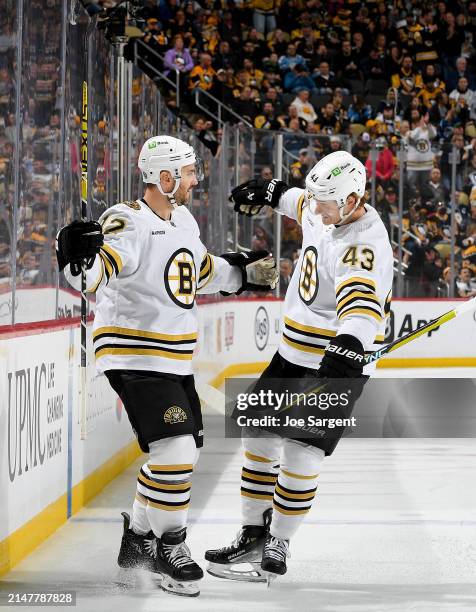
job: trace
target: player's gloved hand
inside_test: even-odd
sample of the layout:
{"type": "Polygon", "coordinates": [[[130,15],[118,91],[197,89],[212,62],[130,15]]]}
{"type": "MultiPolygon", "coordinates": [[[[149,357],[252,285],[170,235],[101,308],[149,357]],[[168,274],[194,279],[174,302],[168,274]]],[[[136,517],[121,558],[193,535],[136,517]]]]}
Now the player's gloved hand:
{"type": "Polygon", "coordinates": [[[263,207],[267,205],[276,208],[283,193],[290,188],[285,182],[274,178],[270,181],[259,178],[252,179],[235,187],[231,192],[230,199],[234,204],[234,211],[247,216],[253,216],[259,214],[263,207]]]}
{"type": "Polygon", "coordinates": [[[73,276],[78,276],[81,272],[81,265],[84,260],[88,270],[93,266],[95,257],[99,251],[104,242],[101,226],[97,221],[79,221],[75,220],[70,224],[65,226],[59,230],[56,239],[56,252],[59,269],[61,272],[68,263],[73,276]]]}
{"type": "MultiPolygon", "coordinates": [[[[242,285],[236,292],[236,296],[244,291],[269,291],[275,288],[279,280],[279,275],[274,258],[266,250],[239,252],[231,252],[219,255],[231,265],[239,267],[242,275],[242,285]]],[[[231,295],[230,293],[224,292],[220,292],[224,295],[231,295]]]]}
{"type": "Polygon", "coordinates": [[[362,376],[363,370],[365,363],[365,353],[362,343],[354,336],[347,334],[341,334],[332,339],[326,349],[316,376],[323,378],[357,378],[362,376]]]}

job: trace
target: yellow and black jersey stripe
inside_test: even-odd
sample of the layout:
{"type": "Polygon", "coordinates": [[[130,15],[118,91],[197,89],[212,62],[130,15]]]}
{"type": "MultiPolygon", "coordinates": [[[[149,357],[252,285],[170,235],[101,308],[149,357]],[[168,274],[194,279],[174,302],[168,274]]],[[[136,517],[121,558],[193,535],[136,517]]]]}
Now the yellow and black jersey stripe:
{"type": "Polygon", "coordinates": [[[336,289],[336,310],[339,321],[348,315],[359,314],[369,316],[380,322],[382,321],[382,308],[379,299],[376,294],[376,287],[375,283],[372,279],[360,277],[351,277],[338,285],[336,289]]]}
{"type": "Polygon", "coordinates": [[[304,192],[299,198],[297,204],[297,220],[300,225],[302,225],[302,219],[303,211],[305,203],[305,197],[304,192]]]}
{"type": "Polygon", "coordinates": [[[201,263],[199,276],[198,289],[205,287],[212,278],[214,273],[214,265],[212,256],[208,253],[206,253],[201,263]]]}
{"type": "Polygon", "coordinates": [[[100,285],[104,277],[106,277],[106,286],[112,277],[117,277],[123,268],[123,264],[122,259],[118,252],[109,245],[105,243],[100,249],[99,256],[99,260],[101,264],[101,271],[98,279],[92,288],[89,289],[90,292],[95,292],[100,285]]]}
{"type": "Polygon", "coordinates": [[[113,326],[97,328],[93,333],[93,341],[96,360],[106,355],[125,356],[132,356],[143,355],[161,357],[178,360],[191,360],[198,336],[196,332],[185,334],[165,334],[113,326]]]}
{"type": "Polygon", "coordinates": [[[325,349],[331,338],[336,337],[336,331],[328,329],[319,328],[299,323],[285,316],[284,321],[284,328],[282,334],[283,341],[291,347],[305,352],[323,355],[325,349]]]}

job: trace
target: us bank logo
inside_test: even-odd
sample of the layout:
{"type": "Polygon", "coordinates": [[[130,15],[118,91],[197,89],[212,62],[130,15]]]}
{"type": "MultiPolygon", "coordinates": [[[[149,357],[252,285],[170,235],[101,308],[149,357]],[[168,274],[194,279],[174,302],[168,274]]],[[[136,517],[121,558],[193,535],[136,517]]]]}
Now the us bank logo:
{"type": "Polygon", "coordinates": [[[257,348],[261,351],[265,348],[268,342],[269,334],[269,327],[270,329],[269,318],[266,309],[262,306],[260,306],[257,311],[255,317],[255,323],[254,327],[255,337],[255,341],[257,348]]]}

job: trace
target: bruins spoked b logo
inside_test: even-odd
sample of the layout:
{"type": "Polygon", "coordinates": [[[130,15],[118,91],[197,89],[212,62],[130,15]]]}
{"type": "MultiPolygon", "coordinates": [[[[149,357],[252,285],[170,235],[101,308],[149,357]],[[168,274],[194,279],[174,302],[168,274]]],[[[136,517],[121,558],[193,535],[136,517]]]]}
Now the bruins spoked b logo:
{"type": "Polygon", "coordinates": [[[299,282],[299,294],[302,300],[306,304],[311,304],[317,295],[318,287],[318,279],[317,266],[318,254],[315,247],[309,246],[311,247],[307,247],[303,255],[302,264],[299,282]]]}
{"type": "Polygon", "coordinates": [[[191,309],[194,304],[196,289],[196,273],[193,255],[188,249],[182,248],[172,254],[165,267],[164,278],[166,290],[169,296],[175,304],[187,309],[191,309]]]}
{"type": "Polygon", "coordinates": [[[165,423],[170,424],[176,424],[185,422],[187,419],[187,414],[183,409],[178,406],[172,406],[166,410],[164,414],[164,419],[165,423]]]}

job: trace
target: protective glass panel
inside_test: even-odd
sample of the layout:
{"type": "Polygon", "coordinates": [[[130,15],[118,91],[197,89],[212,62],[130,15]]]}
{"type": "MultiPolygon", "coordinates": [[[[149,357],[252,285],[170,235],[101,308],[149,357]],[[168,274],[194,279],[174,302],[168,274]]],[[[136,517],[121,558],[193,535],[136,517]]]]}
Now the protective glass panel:
{"type": "Polygon", "coordinates": [[[15,248],[16,237],[14,230],[15,174],[15,160],[18,154],[16,148],[19,126],[16,111],[16,86],[15,71],[17,51],[16,43],[18,32],[17,8],[15,2],[7,2],[6,10],[2,12],[0,20],[0,325],[12,324],[14,308],[13,303],[16,299],[12,293],[14,265],[11,255],[15,248]]]}
{"type": "Polygon", "coordinates": [[[56,298],[57,268],[54,247],[54,235],[58,224],[59,202],[59,185],[62,131],[61,126],[61,109],[62,98],[61,87],[62,1],[51,1],[43,4],[24,2],[21,65],[21,113],[18,119],[21,123],[21,133],[18,145],[20,152],[20,175],[16,233],[17,237],[16,295],[18,303],[18,312],[15,318],[16,323],[34,320],[47,320],[56,318],[56,298]]]}

